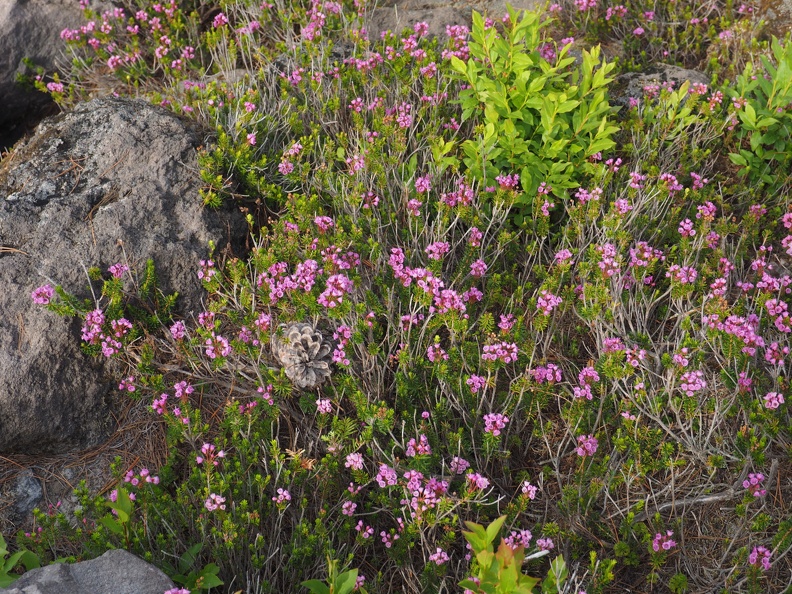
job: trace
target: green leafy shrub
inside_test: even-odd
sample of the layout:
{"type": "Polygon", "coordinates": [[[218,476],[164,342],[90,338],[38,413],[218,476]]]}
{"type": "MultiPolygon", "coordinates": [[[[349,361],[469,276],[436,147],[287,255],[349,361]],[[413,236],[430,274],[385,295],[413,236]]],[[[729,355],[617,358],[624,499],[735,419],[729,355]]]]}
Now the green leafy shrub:
{"type": "Polygon", "coordinates": [[[732,92],[733,100],[739,108],[738,113],[740,124],[737,128],[736,137],[739,141],[738,152],[729,153],[731,161],[741,167],[741,175],[745,175],[750,183],[766,185],[770,195],[789,190],[792,167],[792,115],[789,108],[792,103],[792,42],[783,45],[774,37],[772,44],[773,61],[763,55],[761,59],[763,68],[758,70],[748,63],[732,92]]]}
{"type": "Polygon", "coordinates": [[[574,66],[576,59],[567,55],[570,44],[562,46],[556,58],[554,47],[542,51],[540,31],[545,24],[537,13],[526,13],[520,18],[511,10],[508,25],[502,34],[493,26],[486,26],[480,14],[474,12],[469,57],[466,63],[456,57],[451,59],[452,66],[469,87],[460,92],[463,122],[476,113],[483,129],[475,138],[462,143],[465,166],[483,186],[495,186],[499,176],[518,173],[524,193],[515,198],[518,207],[517,225],[541,208],[533,205],[540,185],[559,199],[568,199],[568,191],[599,171],[592,158],[612,148],[615,144],[611,137],[619,129],[607,121],[611,112],[606,93],[614,65],[606,62],[601,64],[599,47],[583,52],[581,67],[574,66]]]}

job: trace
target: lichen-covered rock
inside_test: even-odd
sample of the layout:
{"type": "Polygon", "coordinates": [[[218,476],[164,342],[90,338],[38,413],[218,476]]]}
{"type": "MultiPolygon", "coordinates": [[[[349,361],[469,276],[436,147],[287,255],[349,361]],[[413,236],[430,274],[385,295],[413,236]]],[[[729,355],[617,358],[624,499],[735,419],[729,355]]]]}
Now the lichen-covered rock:
{"type": "MultiPolygon", "coordinates": [[[[81,104],[72,112],[43,121],[34,136],[0,164],[0,331],[0,453],[30,453],[59,452],[96,443],[111,429],[106,399],[112,385],[103,372],[103,362],[85,356],[80,349],[80,321],[62,318],[32,302],[31,291],[42,284],[59,285],[81,299],[92,298],[85,269],[95,265],[105,271],[117,261],[140,267],[153,258],[163,291],[180,293],[178,306],[182,313],[200,310],[203,291],[196,274],[200,259],[206,257],[210,239],[222,246],[231,238],[243,239],[247,231],[242,215],[233,211],[211,211],[203,208],[198,192],[201,184],[195,149],[202,141],[197,131],[173,114],[143,101],[107,98],[81,104]]],[[[127,275],[127,290],[133,290],[127,275]]]]}
{"type": "Polygon", "coordinates": [[[313,325],[306,323],[295,323],[288,326],[281,326],[281,336],[275,335],[272,340],[272,348],[274,356],[283,367],[287,376],[298,387],[302,389],[311,389],[323,383],[331,375],[330,364],[330,358],[333,347],[313,325]]]}
{"type": "Polygon", "coordinates": [[[8,588],[0,588],[0,594],[160,594],[174,588],[174,584],[162,571],[124,550],[110,550],[99,558],[74,564],[54,564],[27,572],[8,588]]]}

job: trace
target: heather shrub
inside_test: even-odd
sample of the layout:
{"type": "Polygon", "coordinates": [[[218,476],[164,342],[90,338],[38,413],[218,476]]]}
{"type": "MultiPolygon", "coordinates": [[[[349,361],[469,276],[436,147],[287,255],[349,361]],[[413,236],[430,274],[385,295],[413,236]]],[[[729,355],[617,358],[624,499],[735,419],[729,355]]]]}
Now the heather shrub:
{"type": "MultiPolygon", "coordinates": [[[[194,266],[207,292],[206,309],[193,320],[174,317],[174,298],[157,292],[153,264],[138,272],[126,262],[91,275],[95,299],[83,302],[47,285],[32,296],[55,313],[81,317],[85,351],[109,358],[122,390],[167,426],[168,463],[159,469],[116,467],[118,486],[110,498],[80,491],[82,510],[76,519],[57,512],[37,514],[41,530],[18,540],[43,558],[96,554],[120,545],[155,563],[193,592],[222,584],[225,592],[281,592],[303,582],[310,591],[428,592],[481,591],[609,592],[624,588],[679,592],[716,586],[730,592],[770,592],[784,586],[792,543],[792,523],[787,510],[789,446],[789,252],[792,224],[788,198],[747,188],[727,156],[747,132],[745,106],[723,98],[764,87],[648,86],[611,123],[607,76],[612,70],[591,48],[574,67],[562,43],[557,55],[539,15],[511,13],[500,25],[475,16],[471,44],[466,27],[449,27],[447,42],[426,38],[426,24],[372,41],[360,28],[365,7],[330,2],[278,9],[235,1],[215,12],[161,5],[141,7],[147,16],[107,15],[133,28],[159,17],[163,35],[195,48],[196,60],[168,70],[155,48],[141,51],[139,85],[118,77],[118,92],[141,93],[203,123],[214,138],[200,158],[207,206],[231,199],[249,214],[250,252],[233,256],[212,253],[194,266]],[[272,37],[251,23],[272,18],[272,37]]],[[[164,41],[119,27],[115,48],[90,30],[71,41],[82,51],[122,55],[164,41]]],[[[103,68],[78,60],[59,98],[81,91],[103,68]]]]}

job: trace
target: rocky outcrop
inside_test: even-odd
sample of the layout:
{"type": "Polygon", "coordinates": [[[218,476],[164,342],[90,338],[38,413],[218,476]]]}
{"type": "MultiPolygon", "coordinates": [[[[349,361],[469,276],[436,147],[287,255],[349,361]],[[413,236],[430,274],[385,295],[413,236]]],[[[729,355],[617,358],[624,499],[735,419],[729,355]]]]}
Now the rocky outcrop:
{"type": "Polygon", "coordinates": [[[446,39],[446,25],[471,25],[471,16],[473,9],[498,20],[507,13],[507,4],[519,10],[526,9],[537,9],[544,4],[538,0],[516,0],[512,2],[500,0],[387,0],[378,3],[376,8],[370,13],[367,25],[372,39],[383,31],[390,30],[399,35],[404,27],[410,27],[419,22],[426,22],[429,26],[428,34],[437,36],[446,39]]]}
{"type": "Polygon", "coordinates": [[[60,32],[67,27],[79,27],[84,21],[79,4],[76,0],[3,0],[0,4],[0,104],[3,108],[0,112],[0,149],[21,135],[26,120],[50,101],[47,95],[34,90],[27,90],[16,84],[16,76],[27,71],[22,59],[29,58],[36,64],[50,71],[54,69],[56,59],[63,50],[63,43],[60,38],[60,32]]]}
{"type": "Polygon", "coordinates": [[[615,105],[624,106],[628,105],[630,98],[639,99],[643,97],[645,86],[653,84],[673,83],[673,88],[677,89],[688,80],[691,84],[700,83],[709,85],[709,77],[703,73],[695,70],[686,69],[670,64],[659,63],[642,72],[632,72],[619,75],[609,88],[610,102],[615,105]]]}
{"type": "Polygon", "coordinates": [[[174,584],[163,572],[124,550],[110,550],[99,558],[74,564],[54,564],[27,572],[8,588],[0,588],[0,594],[160,594],[174,588],[174,584]]]}
{"type": "MultiPolygon", "coordinates": [[[[106,397],[111,386],[104,376],[102,362],[85,356],[80,349],[80,322],[59,317],[32,302],[31,291],[42,284],[58,285],[81,298],[95,299],[88,287],[87,267],[98,266],[104,271],[119,261],[136,267],[153,258],[162,289],[168,292],[179,291],[181,312],[200,309],[202,290],[196,274],[200,259],[205,258],[210,239],[221,245],[247,233],[242,215],[231,211],[210,211],[203,208],[197,193],[200,185],[195,147],[200,143],[198,132],[172,113],[143,101],[107,98],[80,104],[73,112],[43,121],[35,135],[0,165],[0,306],[0,440],[0,453],[51,453],[95,443],[109,430],[106,397]]],[[[132,289],[130,275],[126,276],[127,289],[132,289]]]]}

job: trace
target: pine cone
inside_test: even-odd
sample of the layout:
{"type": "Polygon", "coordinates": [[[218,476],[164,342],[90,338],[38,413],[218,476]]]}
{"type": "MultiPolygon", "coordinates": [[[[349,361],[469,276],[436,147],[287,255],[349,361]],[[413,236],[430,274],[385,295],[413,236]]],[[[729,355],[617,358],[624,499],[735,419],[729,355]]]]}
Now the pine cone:
{"type": "Polygon", "coordinates": [[[331,375],[330,364],[330,354],[333,347],[329,341],[325,340],[321,333],[310,324],[306,323],[296,323],[286,326],[281,324],[282,336],[274,335],[272,339],[272,348],[274,356],[284,368],[286,375],[298,387],[302,389],[311,389],[323,383],[331,375]]]}

